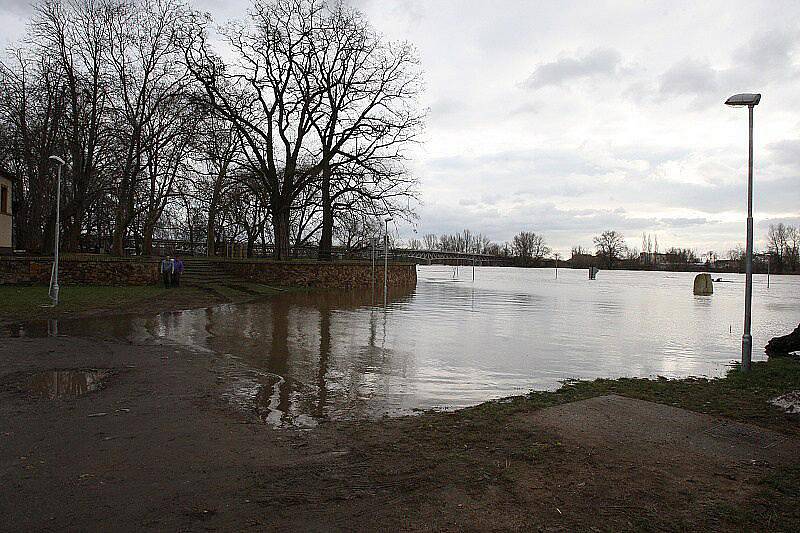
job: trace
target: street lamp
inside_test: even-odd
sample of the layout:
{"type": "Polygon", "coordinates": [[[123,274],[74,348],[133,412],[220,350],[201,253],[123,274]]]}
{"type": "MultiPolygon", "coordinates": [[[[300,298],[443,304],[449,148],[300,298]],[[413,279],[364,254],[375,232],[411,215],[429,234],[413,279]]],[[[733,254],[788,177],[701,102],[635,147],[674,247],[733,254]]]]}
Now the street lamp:
{"type": "Polygon", "coordinates": [[[374,234],[370,237],[371,251],[371,259],[372,263],[371,274],[371,282],[372,304],[375,305],[375,296],[374,292],[375,286],[375,262],[376,248],[377,238],[374,234]]]}
{"type": "Polygon", "coordinates": [[[384,275],[384,306],[386,306],[388,293],[388,231],[388,223],[394,219],[391,217],[386,217],[384,220],[385,224],[384,245],[385,256],[384,275]]]}
{"type": "Polygon", "coordinates": [[[753,216],[752,212],[753,196],[753,108],[760,103],[761,94],[744,93],[732,96],[726,100],[725,104],[734,107],[748,107],[749,121],[749,144],[748,167],[748,199],[746,257],[746,276],[744,330],[742,341],[742,371],[749,371],[751,367],[752,347],[751,324],[752,280],[753,245],[753,216]]]}
{"type": "Polygon", "coordinates": [[[59,299],[58,271],[59,267],[59,251],[60,229],[60,198],[61,178],[62,168],[65,163],[63,159],[54,155],[52,155],[48,158],[58,164],[57,177],[57,199],[56,206],[54,250],[54,260],[53,269],[51,273],[50,289],[49,294],[54,306],[58,305],[59,299]]]}

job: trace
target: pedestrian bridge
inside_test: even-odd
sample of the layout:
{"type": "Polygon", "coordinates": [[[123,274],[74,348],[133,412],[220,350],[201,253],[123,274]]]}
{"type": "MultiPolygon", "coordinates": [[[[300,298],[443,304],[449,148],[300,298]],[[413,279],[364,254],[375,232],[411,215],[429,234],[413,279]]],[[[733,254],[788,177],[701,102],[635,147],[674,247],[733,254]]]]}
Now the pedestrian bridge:
{"type": "Polygon", "coordinates": [[[425,265],[435,264],[452,265],[500,266],[511,265],[511,258],[484,254],[477,254],[462,252],[458,252],[435,250],[416,250],[397,248],[390,249],[390,260],[405,261],[409,261],[425,265]]]}

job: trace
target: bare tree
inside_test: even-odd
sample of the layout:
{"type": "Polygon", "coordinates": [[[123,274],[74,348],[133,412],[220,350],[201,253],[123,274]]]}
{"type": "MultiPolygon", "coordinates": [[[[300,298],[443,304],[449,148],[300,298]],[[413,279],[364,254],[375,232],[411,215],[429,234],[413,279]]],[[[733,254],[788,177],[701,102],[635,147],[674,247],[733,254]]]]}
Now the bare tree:
{"type": "Polygon", "coordinates": [[[793,272],[797,272],[800,265],[800,228],[793,226],[787,226],[786,232],[787,250],[786,254],[788,267],[793,272]]]}
{"type": "Polygon", "coordinates": [[[621,233],[611,230],[602,232],[602,234],[593,238],[596,249],[596,254],[604,258],[608,268],[612,268],[615,261],[621,258],[625,254],[626,247],[623,235],[621,233]]]}
{"type": "Polygon", "coordinates": [[[180,181],[187,179],[191,171],[188,164],[190,150],[198,122],[198,114],[188,99],[173,99],[172,105],[161,107],[155,110],[145,126],[145,135],[151,140],[144,146],[143,159],[145,164],[141,180],[145,185],[138,195],[137,212],[143,214],[143,222],[140,229],[142,234],[142,255],[151,255],[154,231],[168,203],[177,199],[180,181]]]}
{"type": "Polygon", "coordinates": [[[522,231],[513,238],[513,247],[515,255],[519,258],[523,266],[528,266],[538,263],[550,254],[550,249],[546,246],[544,236],[531,232],[522,231]]]}
{"type": "Polygon", "coordinates": [[[107,189],[103,155],[108,141],[113,133],[106,118],[109,103],[107,66],[103,56],[108,53],[110,44],[107,21],[111,7],[108,3],[89,0],[71,0],[65,1],[45,0],[36,6],[31,28],[32,49],[38,54],[50,56],[60,75],[65,89],[64,153],[60,154],[67,160],[64,176],[62,207],[62,219],[66,225],[65,246],[66,251],[79,251],[80,238],[88,209],[107,189]]]}
{"type": "Polygon", "coordinates": [[[433,234],[424,234],[422,240],[424,249],[429,250],[433,250],[437,249],[438,245],[438,239],[437,235],[433,234]]]}
{"type": "Polygon", "coordinates": [[[220,214],[225,207],[224,202],[229,199],[229,192],[236,182],[235,173],[241,169],[241,163],[236,160],[241,145],[238,132],[233,124],[219,117],[204,101],[199,104],[200,109],[206,116],[197,126],[199,134],[193,137],[194,146],[193,155],[196,171],[195,191],[201,201],[205,204],[207,212],[206,229],[206,252],[208,256],[214,256],[217,230],[220,214]]]}
{"type": "Polygon", "coordinates": [[[365,216],[357,211],[345,211],[340,212],[337,216],[337,223],[335,226],[337,238],[347,252],[368,248],[373,238],[383,232],[382,231],[380,219],[375,217],[365,216]]]}
{"type": "Polygon", "coordinates": [[[15,226],[17,246],[39,253],[52,243],[55,205],[55,177],[49,155],[63,152],[62,134],[63,120],[67,104],[66,94],[63,86],[58,79],[58,66],[52,57],[35,53],[25,49],[10,50],[11,61],[0,64],[0,122],[4,124],[5,141],[0,148],[0,161],[20,179],[15,185],[15,226]]]}
{"type": "MultiPolygon", "coordinates": [[[[330,258],[335,210],[342,207],[339,197],[359,195],[370,201],[376,215],[402,216],[409,213],[392,200],[415,196],[415,181],[408,176],[402,165],[405,147],[414,142],[422,123],[423,114],[415,105],[420,86],[418,62],[411,46],[406,43],[384,43],[359,12],[338,1],[329,8],[321,11],[322,20],[311,40],[314,51],[316,84],[321,92],[321,100],[314,117],[314,127],[317,133],[320,147],[319,162],[322,217],[319,258],[330,258]]],[[[321,1],[309,0],[310,6],[323,5],[321,1]]]]}
{"type": "Polygon", "coordinates": [[[314,57],[309,39],[320,19],[321,5],[300,0],[255,0],[250,13],[250,25],[230,25],[220,32],[235,59],[227,66],[211,49],[207,40],[209,20],[197,15],[186,37],[185,60],[194,78],[200,83],[216,113],[236,127],[242,141],[242,149],[264,194],[268,198],[275,242],[275,256],[280,259],[288,259],[290,246],[291,210],[298,197],[314,178],[314,171],[304,164],[304,159],[310,156],[308,138],[319,103],[319,89],[313,84],[312,73],[314,57]]]}
{"type": "Polygon", "coordinates": [[[146,164],[145,151],[154,145],[158,128],[150,127],[150,123],[159,111],[179,104],[187,90],[188,75],[181,65],[182,52],[181,41],[182,29],[187,20],[188,9],[178,0],[140,0],[136,2],[119,2],[114,5],[107,20],[110,42],[107,58],[113,75],[111,107],[117,129],[115,171],[119,177],[114,186],[116,202],[112,249],[116,255],[124,254],[124,240],[130,225],[136,216],[135,203],[137,190],[146,164]]]}

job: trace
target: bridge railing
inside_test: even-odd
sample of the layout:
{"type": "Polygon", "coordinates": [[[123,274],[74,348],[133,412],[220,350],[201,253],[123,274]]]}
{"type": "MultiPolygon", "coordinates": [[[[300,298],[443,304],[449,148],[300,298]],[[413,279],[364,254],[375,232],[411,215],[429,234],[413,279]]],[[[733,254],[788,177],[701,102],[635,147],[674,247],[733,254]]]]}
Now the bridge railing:
{"type": "MultiPolygon", "coordinates": [[[[509,257],[448,251],[391,247],[388,254],[388,261],[408,261],[422,263],[441,261],[456,262],[476,261],[476,264],[502,264],[511,260],[509,257]]],[[[196,241],[177,239],[152,239],[150,256],[162,257],[168,255],[189,257],[194,256],[208,257],[208,246],[206,241],[196,241]]],[[[361,260],[370,261],[374,255],[376,260],[384,261],[384,248],[378,243],[374,248],[370,246],[353,247],[333,246],[331,252],[331,260],[361,260]]],[[[218,257],[243,258],[248,256],[247,243],[240,241],[231,240],[216,242],[213,256],[218,257]]],[[[81,252],[108,254],[112,247],[110,239],[84,234],[81,239],[81,252]]],[[[291,259],[317,259],[319,251],[318,245],[291,246],[290,255],[291,259]]],[[[274,246],[270,244],[265,245],[258,243],[253,245],[250,251],[250,257],[263,258],[274,257],[274,246]]],[[[131,238],[125,240],[125,255],[136,256],[142,255],[143,242],[139,239],[131,238]]]]}

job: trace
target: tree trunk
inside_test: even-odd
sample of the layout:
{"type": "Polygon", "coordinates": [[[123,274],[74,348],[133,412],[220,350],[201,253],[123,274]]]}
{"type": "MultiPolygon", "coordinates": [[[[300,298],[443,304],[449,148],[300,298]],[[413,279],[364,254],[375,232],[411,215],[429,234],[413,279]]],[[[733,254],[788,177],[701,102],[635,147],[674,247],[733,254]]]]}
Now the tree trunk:
{"type": "Polygon", "coordinates": [[[74,252],[80,252],[80,239],[82,227],[82,221],[85,215],[83,209],[77,208],[72,218],[72,222],[65,233],[65,245],[64,247],[65,251],[74,252]]]}
{"type": "Polygon", "coordinates": [[[121,221],[118,215],[112,236],[112,248],[111,253],[115,256],[122,257],[124,254],[124,239],[126,231],[126,225],[121,221]]]}
{"type": "Polygon", "coordinates": [[[282,206],[273,210],[273,214],[274,252],[274,257],[279,260],[285,260],[290,258],[290,223],[289,210],[282,206]]]}
{"type": "Polygon", "coordinates": [[[321,190],[322,198],[322,208],[323,214],[320,240],[318,254],[318,259],[322,261],[330,261],[332,254],[332,238],[334,221],[333,216],[333,208],[330,189],[331,185],[330,167],[326,165],[323,170],[323,174],[321,190]]]}
{"type": "Polygon", "coordinates": [[[143,233],[142,256],[148,256],[152,255],[153,243],[154,224],[145,224],[143,228],[143,233]]]}
{"type": "Polygon", "coordinates": [[[252,258],[254,254],[254,250],[255,242],[258,234],[254,232],[253,234],[248,234],[247,238],[246,255],[247,258],[252,258]]]}
{"type": "Polygon", "coordinates": [[[215,252],[216,237],[215,233],[216,229],[215,225],[216,211],[214,208],[210,209],[208,214],[207,233],[207,256],[211,257],[215,256],[215,252]]]}

